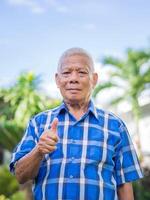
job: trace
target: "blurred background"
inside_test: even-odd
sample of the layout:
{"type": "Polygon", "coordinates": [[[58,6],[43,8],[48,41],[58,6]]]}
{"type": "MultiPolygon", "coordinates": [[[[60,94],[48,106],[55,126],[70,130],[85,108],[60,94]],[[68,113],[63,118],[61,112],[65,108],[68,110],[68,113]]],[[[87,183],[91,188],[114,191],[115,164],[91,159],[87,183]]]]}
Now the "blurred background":
{"type": "Polygon", "coordinates": [[[145,177],[141,180],[134,183],[134,188],[135,200],[150,200],[150,30],[149,26],[150,16],[150,0],[128,0],[124,1],[118,0],[78,0],[74,1],[64,0],[1,0],[0,3],[0,200],[27,200],[32,199],[30,182],[24,185],[19,185],[14,176],[9,173],[8,167],[13,149],[19,141],[23,134],[26,126],[30,117],[41,111],[52,108],[60,104],[62,99],[55,84],[54,76],[56,71],[58,59],[67,48],[76,47],[80,47],[85,49],[90,52],[95,62],[95,68],[99,75],[99,81],[93,93],[92,97],[98,107],[109,110],[113,112],[124,120],[128,128],[138,154],[145,177]]]}

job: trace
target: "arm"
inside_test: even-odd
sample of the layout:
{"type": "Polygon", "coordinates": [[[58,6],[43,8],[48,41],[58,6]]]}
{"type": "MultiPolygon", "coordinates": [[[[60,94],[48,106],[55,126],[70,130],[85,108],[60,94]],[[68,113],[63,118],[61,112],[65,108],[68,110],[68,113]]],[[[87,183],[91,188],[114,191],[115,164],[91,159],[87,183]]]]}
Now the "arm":
{"type": "Polygon", "coordinates": [[[29,180],[34,179],[38,172],[40,165],[41,162],[44,156],[43,155],[39,153],[37,146],[36,148],[35,148],[29,153],[18,161],[15,168],[15,173],[16,177],[20,184],[22,184],[29,180]]]}
{"type": "Polygon", "coordinates": [[[18,181],[22,184],[29,180],[33,179],[37,176],[40,166],[40,164],[43,159],[45,154],[50,153],[56,149],[56,145],[58,141],[58,137],[56,133],[56,130],[58,121],[54,120],[52,123],[52,126],[50,130],[46,130],[42,135],[39,140],[39,141],[33,150],[29,153],[20,159],[17,163],[15,169],[15,174],[18,181]]]}
{"type": "Polygon", "coordinates": [[[138,158],[135,151],[131,138],[126,127],[123,121],[119,128],[120,136],[120,141],[116,147],[116,151],[117,153],[115,159],[115,166],[116,180],[118,187],[117,189],[118,195],[119,200],[134,200],[133,190],[132,188],[132,184],[131,182],[141,178],[143,177],[142,172],[140,168],[138,158]]]}
{"type": "Polygon", "coordinates": [[[119,200],[134,200],[133,192],[132,183],[126,183],[121,185],[120,185],[117,190],[118,194],[118,196],[119,200]]]}

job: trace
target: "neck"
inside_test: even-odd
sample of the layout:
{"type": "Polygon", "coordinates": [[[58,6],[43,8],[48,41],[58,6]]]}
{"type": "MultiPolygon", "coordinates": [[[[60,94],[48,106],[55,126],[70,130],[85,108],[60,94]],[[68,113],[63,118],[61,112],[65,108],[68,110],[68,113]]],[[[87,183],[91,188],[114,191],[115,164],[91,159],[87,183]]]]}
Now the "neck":
{"type": "Polygon", "coordinates": [[[76,119],[79,119],[85,114],[87,110],[89,105],[89,101],[85,102],[70,102],[64,101],[68,108],[70,113],[73,114],[76,119]]]}

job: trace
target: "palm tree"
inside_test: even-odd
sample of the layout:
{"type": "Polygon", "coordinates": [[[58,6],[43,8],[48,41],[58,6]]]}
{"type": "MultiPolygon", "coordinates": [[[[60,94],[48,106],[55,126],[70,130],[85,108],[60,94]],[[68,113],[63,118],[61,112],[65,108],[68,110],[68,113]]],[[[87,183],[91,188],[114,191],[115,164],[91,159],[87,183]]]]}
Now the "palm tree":
{"type": "Polygon", "coordinates": [[[1,89],[0,92],[0,115],[1,113],[0,122],[0,144],[4,148],[10,151],[14,148],[21,138],[28,121],[31,116],[43,110],[57,106],[60,102],[59,100],[51,99],[48,98],[40,93],[39,86],[40,80],[40,76],[36,76],[32,73],[31,72],[22,74],[18,77],[17,81],[13,86],[8,89],[1,89]]]}
{"type": "Polygon", "coordinates": [[[104,67],[111,67],[112,71],[110,74],[110,80],[107,82],[102,83],[98,84],[93,93],[93,97],[95,98],[100,91],[112,88],[121,88],[123,92],[124,93],[120,95],[113,99],[110,103],[111,105],[115,105],[121,102],[126,100],[130,103],[135,120],[136,124],[136,132],[138,136],[139,139],[138,144],[139,152],[141,153],[140,137],[139,132],[140,107],[139,102],[139,98],[141,95],[143,91],[150,88],[150,50],[148,49],[138,50],[128,49],[126,53],[126,57],[124,59],[120,59],[109,56],[110,57],[105,57],[103,60],[104,67]]]}
{"type": "MultiPolygon", "coordinates": [[[[18,77],[17,82],[11,87],[7,89],[1,89],[0,92],[0,146],[2,150],[6,149],[11,152],[20,140],[23,134],[26,125],[30,117],[35,114],[46,109],[49,109],[55,107],[60,104],[60,100],[51,99],[40,93],[39,86],[40,81],[40,77],[39,76],[35,76],[34,74],[30,72],[31,73],[26,73],[22,74],[18,77]]],[[[32,199],[31,190],[31,182],[28,182],[22,187],[26,188],[27,193],[28,197],[27,199],[32,199]]],[[[2,153],[0,156],[0,161],[2,157],[2,153]]]]}

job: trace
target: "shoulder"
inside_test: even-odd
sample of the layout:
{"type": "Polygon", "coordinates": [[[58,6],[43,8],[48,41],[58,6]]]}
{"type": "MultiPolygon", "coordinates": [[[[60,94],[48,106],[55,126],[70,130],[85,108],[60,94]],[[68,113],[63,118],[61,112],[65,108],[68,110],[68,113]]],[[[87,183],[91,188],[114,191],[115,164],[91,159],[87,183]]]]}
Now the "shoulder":
{"type": "Polygon", "coordinates": [[[113,130],[117,130],[118,128],[118,132],[120,130],[122,126],[126,126],[125,125],[122,119],[118,116],[112,112],[107,110],[96,107],[97,115],[99,120],[100,120],[104,119],[102,120],[106,122],[104,123],[107,123],[108,128],[113,130]]]}
{"type": "Polygon", "coordinates": [[[123,121],[119,116],[108,110],[99,108],[100,107],[96,107],[96,112],[97,110],[98,117],[106,117],[110,119],[110,120],[114,120],[119,122],[120,123],[124,122],[123,121]]]}

